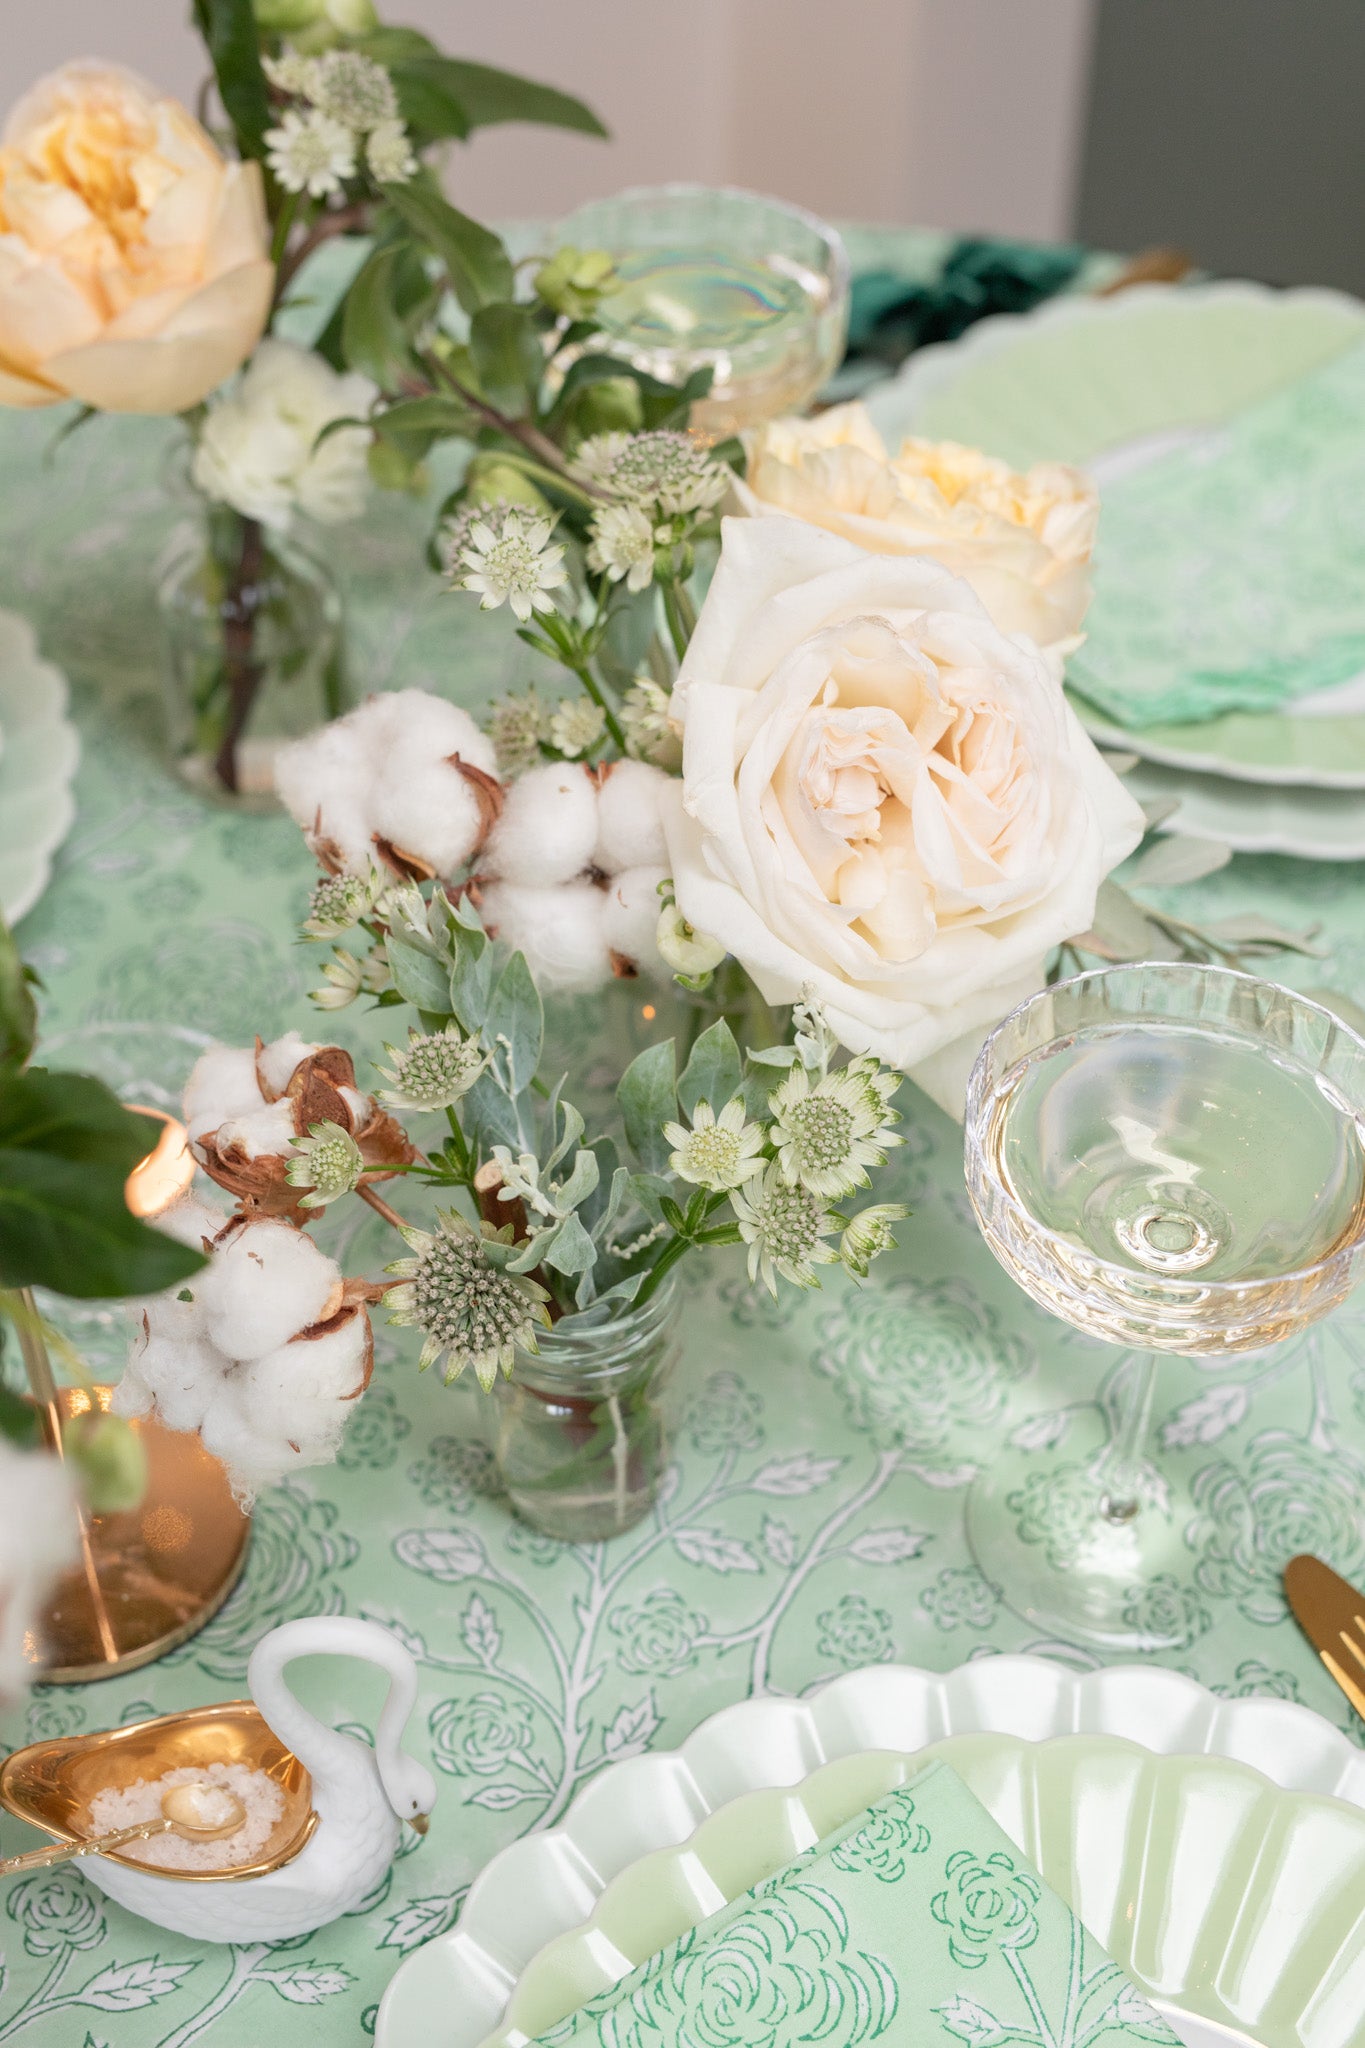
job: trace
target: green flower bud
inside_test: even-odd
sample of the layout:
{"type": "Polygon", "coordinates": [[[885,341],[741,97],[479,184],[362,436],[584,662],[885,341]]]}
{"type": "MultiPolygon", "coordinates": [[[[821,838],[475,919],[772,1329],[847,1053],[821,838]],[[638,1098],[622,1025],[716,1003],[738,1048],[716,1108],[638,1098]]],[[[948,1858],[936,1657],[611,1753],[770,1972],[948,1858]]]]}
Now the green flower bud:
{"type": "Polygon", "coordinates": [[[612,256],[604,250],[581,251],[571,246],[565,246],[557,251],[536,273],[533,286],[541,299],[558,313],[572,320],[592,318],[601,298],[618,287],[612,256]]]}
{"type": "Polygon", "coordinates": [[[98,1412],[73,1418],[63,1434],[67,1457],[76,1465],[90,1511],[95,1514],[129,1512],[140,1504],[146,1486],[147,1462],[144,1445],[129,1422],[112,1415],[98,1412]]]}

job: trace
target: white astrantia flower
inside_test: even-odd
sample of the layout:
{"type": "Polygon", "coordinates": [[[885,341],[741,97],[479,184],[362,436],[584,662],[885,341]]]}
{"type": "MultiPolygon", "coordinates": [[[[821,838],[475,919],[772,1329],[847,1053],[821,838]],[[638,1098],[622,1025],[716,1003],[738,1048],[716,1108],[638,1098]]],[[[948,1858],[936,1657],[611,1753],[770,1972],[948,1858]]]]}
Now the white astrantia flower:
{"type": "Polygon", "coordinates": [[[867,1277],[873,1261],[887,1250],[895,1248],[897,1241],[892,1234],[890,1225],[909,1216],[909,1210],[902,1204],[886,1203],[869,1206],[854,1216],[843,1230],[839,1243],[839,1256],[846,1270],[856,1279],[861,1280],[867,1277]]]}
{"type": "Polygon", "coordinates": [[[414,1256],[386,1267],[404,1283],[389,1290],[386,1299],[390,1323],[421,1329],[425,1335],[418,1368],[424,1371],[445,1357],[447,1385],[471,1366],[484,1392],[490,1391],[500,1370],[509,1377],[517,1348],[536,1354],[536,1328],[549,1326],[548,1292],[532,1279],[494,1267],[486,1254],[489,1241],[510,1242],[510,1225],[504,1238],[485,1224],[477,1231],[455,1211],[438,1211],[435,1233],[406,1228],[402,1233],[414,1256]]]}
{"type": "Polygon", "coordinates": [[[520,776],[542,761],[541,745],[549,736],[549,713],[532,686],[523,694],[511,693],[492,704],[488,720],[488,731],[495,749],[499,774],[509,780],[520,776]]]}
{"type": "Polygon", "coordinates": [[[309,1001],[326,1012],[347,1007],[362,994],[379,994],[389,983],[389,970],[387,957],[381,945],[364,956],[358,956],[341,947],[335,948],[332,959],[323,966],[324,985],[309,992],[309,1001]]]}
{"type": "Polygon", "coordinates": [[[287,47],[276,57],[262,56],[262,68],[268,81],[281,92],[296,97],[311,97],[310,86],[318,60],[287,47]]]}
{"type": "Polygon", "coordinates": [[[839,1198],[868,1183],[868,1167],[884,1165],[887,1149],[902,1142],[888,1126],[894,1117],[864,1073],[847,1069],[815,1078],[799,1063],[793,1066],[769,1099],[774,1119],[771,1132],[784,1178],[827,1200],[839,1198]]]}
{"type": "Polygon", "coordinates": [[[592,520],[587,558],[589,568],[615,582],[625,579],[629,591],[638,592],[649,586],[654,574],[654,526],[648,515],[635,503],[604,506],[592,520]]]}
{"type": "Polygon", "coordinates": [[[324,198],[336,193],[355,172],[355,140],[351,129],[313,107],[303,114],[291,108],[284,111],[279,126],[266,131],[267,164],[278,182],[288,192],[307,193],[314,198],[324,198]]]}
{"type": "Polygon", "coordinates": [[[364,1158],[353,1137],[334,1122],[315,1122],[308,1125],[308,1136],[294,1139],[285,1172],[289,1185],[311,1190],[300,1198],[302,1207],[319,1208],[354,1191],[364,1170],[364,1158]]]}
{"type": "Polygon", "coordinates": [[[629,506],[654,507],[670,518],[711,508],[724,496],[731,479],[731,471],[711,459],[705,447],[685,433],[661,429],[636,434],[609,432],[590,437],[579,446],[571,466],[576,476],[629,506]]]}
{"type": "Polygon", "coordinates": [[[698,1102],[691,1119],[691,1129],[675,1121],[663,1125],[664,1139],[674,1148],[668,1162],[682,1179],[715,1192],[737,1189],[755,1174],[764,1141],[762,1126],[748,1121],[743,1098],[737,1095],[717,1114],[709,1103],[698,1102]]]}
{"type": "Polygon", "coordinates": [[[682,760],[681,735],[669,716],[669,693],[650,677],[638,676],[626,692],[619,715],[629,755],[667,770],[680,768],[682,760]]]}
{"type": "Polygon", "coordinates": [[[399,184],[409,181],[418,170],[418,160],[411,146],[409,135],[401,120],[393,119],[378,123],[366,139],[366,163],[371,174],[380,184],[399,184]]]}
{"type": "Polygon", "coordinates": [[[522,624],[529,620],[534,609],[553,610],[554,600],[550,593],[568,581],[563,545],[550,545],[553,521],[512,509],[494,526],[485,517],[472,520],[461,551],[463,568],[462,587],[482,594],[482,609],[497,608],[506,601],[522,624]]]}
{"type": "Polygon", "coordinates": [[[465,1095],[489,1063],[489,1056],[482,1052],[477,1042],[452,1025],[430,1035],[410,1029],[408,1046],[401,1049],[385,1044],[392,1066],[378,1070],[393,1085],[379,1092],[379,1100],[394,1109],[431,1112],[451,1107],[465,1095]]]}
{"type": "Polygon", "coordinates": [[[586,696],[562,699],[548,720],[548,735],[551,745],[567,759],[574,760],[591,751],[600,740],[605,729],[605,714],[602,707],[586,696]]]}
{"type": "Polygon", "coordinates": [[[788,1183],[776,1161],[741,1188],[731,1192],[730,1200],[742,1238],[748,1245],[748,1271],[751,1282],[761,1278],[770,1293],[776,1296],[776,1274],[803,1288],[819,1287],[815,1266],[839,1262],[839,1252],[825,1240],[838,1225],[821,1198],[806,1188],[788,1183]]]}
{"type": "Polygon", "coordinates": [[[368,876],[341,875],[323,877],[315,886],[310,896],[309,914],[300,928],[310,937],[317,939],[335,937],[354,927],[375,908],[385,888],[384,877],[372,866],[368,876]]]}
{"type": "Polygon", "coordinates": [[[332,49],[316,59],[306,72],[302,90],[317,109],[350,129],[364,134],[387,123],[397,124],[398,102],[390,75],[380,64],[354,50],[332,49]]]}

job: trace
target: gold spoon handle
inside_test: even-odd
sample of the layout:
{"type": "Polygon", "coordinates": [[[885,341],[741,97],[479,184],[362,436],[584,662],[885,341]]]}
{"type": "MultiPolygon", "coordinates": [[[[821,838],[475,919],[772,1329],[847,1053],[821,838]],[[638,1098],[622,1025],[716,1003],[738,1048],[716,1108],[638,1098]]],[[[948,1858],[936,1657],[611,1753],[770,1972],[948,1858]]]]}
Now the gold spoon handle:
{"type": "Polygon", "coordinates": [[[0,1878],[47,1867],[87,1855],[102,1854],[138,1840],[143,1840],[171,1830],[173,1823],[164,1817],[95,1838],[56,1844],[0,1861],[0,1878]]]}

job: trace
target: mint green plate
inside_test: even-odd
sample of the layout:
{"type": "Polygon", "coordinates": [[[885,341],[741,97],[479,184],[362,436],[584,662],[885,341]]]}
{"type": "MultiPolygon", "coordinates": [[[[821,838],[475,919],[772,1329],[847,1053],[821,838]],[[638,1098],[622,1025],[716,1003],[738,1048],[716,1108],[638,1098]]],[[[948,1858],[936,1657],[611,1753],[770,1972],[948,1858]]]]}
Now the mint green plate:
{"type": "Polygon", "coordinates": [[[828,1762],[796,1786],[749,1791],[708,1816],[685,1841],[639,1858],[608,1884],[587,1920],[545,1946],[522,1973],[500,2027],[485,2048],[519,2048],[847,1820],[937,1756],[949,1763],[1109,1952],[1161,2008],[1191,2048],[1254,2043],[1257,2048],[1361,2048],[1365,2041],[1365,1814],[1337,1800],[1285,1791],[1244,1764],[1213,1756],[1161,1756],[1112,1736],[1073,1735],[1038,1744],[992,1733],[954,1736],[912,1756],[875,1750],[828,1762]]]}
{"type": "MultiPolygon", "coordinates": [[[[867,409],[890,446],[910,432],[980,446],[1022,468],[1038,460],[1065,460],[1105,472],[1119,452],[1187,437],[1296,379],[1365,338],[1365,304],[1340,293],[1316,290],[1278,292],[1245,281],[1182,286],[1141,286],[1108,298],[1061,298],[1029,314],[983,320],[956,342],[919,350],[895,379],[870,395],[867,409]]],[[[1365,715],[1329,717],[1231,714],[1210,721],[1131,732],[1110,726],[1078,698],[1077,709],[1094,737],[1170,766],[1257,782],[1365,789],[1365,715]]]]}

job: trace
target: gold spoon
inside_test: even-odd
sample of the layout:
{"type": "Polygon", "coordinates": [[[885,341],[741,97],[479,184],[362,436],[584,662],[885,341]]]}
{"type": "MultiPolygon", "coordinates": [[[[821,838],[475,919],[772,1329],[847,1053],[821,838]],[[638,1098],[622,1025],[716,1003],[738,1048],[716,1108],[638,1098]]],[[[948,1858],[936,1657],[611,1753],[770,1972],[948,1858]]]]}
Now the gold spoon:
{"type": "Polygon", "coordinates": [[[99,1837],[57,1844],[0,1861],[0,1877],[43,1868],[75,1858],[106,1852],[171,1831],[190,1840],[209,1841],[223,1838],[239,1830],[248,1816],[242,1800],[227,1787],[202,1781],[190,1781],[168,1788],[161,1796],[162,1817],[99,1837]]]}

